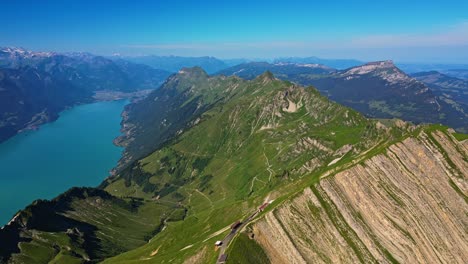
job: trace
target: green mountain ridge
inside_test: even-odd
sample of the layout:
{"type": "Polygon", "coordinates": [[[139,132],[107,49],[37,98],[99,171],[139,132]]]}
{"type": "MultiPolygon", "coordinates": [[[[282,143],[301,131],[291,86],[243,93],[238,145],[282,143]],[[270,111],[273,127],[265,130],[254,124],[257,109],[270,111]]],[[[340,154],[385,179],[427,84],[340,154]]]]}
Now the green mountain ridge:
{"type": "Polygon", "coordinates": [[[232,247],[227,244],[228,264],[245,246],[255,248],[255,258],[269,263],[273,255],[268,245],[255,230],[255,223],[262,221],[271,210],[281,207],[304,190],[321,182],[321,178],[330,177],[365,164],[371,158],[385,153],[389,147],[424,134],[444,133],[449,138],[439,137],[432,143],[439,152],[438,160],[447,160],[452,171],[460,170],[456,186],[466,179],[466,157],[453,159],[452,152],[444,152],[441,148],[453,141],[455,152],[464,146],[456,142],[447,128],[438,126],[414,126],[399,120],[372,120],[353,110],[329,100],[312,87],[302,87],[292,82],[279,80],[269,71],[249,81],[236,77],[210,76],[200,68],[186,68],[171,77],[157,90],[141,101],[133,103],[126,109],[124,127],[127,134],[120,142],[126,146],[126,158],[119,169],[96,189],[75,189],[51,202],[38,202],[21,212],[0,231],[0,254],[5,262],[55,263],[70,262],[139,263],[143,261],[151,263],[215,263],[221,252],[213,250],[213,243],[230,233],[230,225],[237,220],[246,219],[261,205],[270,202],[265,212],[256,213],[254,221],[241,230],[257,237],[255,241],[245,240],[245,233],[233,235],[232,247]],[[49,218],[55,220],[54,229],[50,229],[46,222],[49,218]]]}

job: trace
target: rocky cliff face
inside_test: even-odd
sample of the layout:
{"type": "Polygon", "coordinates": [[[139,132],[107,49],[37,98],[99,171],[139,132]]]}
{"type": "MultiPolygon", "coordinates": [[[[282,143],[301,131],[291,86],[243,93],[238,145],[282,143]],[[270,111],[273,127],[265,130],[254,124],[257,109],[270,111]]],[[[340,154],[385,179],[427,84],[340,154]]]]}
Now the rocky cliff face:
{"type": "Polygon", "coordinates": [[[467,144],[459,142],[450,135],[438,131],[419,134],[417,138],[409,138],[388,148],[385,152],[351,168],[323,180],[318,184],[306,189],[299,195],[273,211],[269,212],[253,226],[255,237],[267,253],[272,263],[354,263],[358,262],[373,263],[463,263],[468,258],[467,215],[468,210],[467,199],[468,183],[467,144]]]}

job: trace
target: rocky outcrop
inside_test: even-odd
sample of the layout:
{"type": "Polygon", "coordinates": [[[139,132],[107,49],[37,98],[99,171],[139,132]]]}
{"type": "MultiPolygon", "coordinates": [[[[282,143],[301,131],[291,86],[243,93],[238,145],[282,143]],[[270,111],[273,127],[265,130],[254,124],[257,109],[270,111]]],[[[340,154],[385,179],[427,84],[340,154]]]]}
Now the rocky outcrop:
{"type": "Polygon", "coordinates": [[[299,195],[276,209],[254,224],[255,237],[274,263],[354,263],[358,262],[373,263],[464,263],[468,256],[468,237],[466,227],[468,225],[467,182],[468,169],[466,144],[457,141],[450,135],[440,131],[430,133],[421,132],[417,138],[410,138],[391,146],[383,153],[375,156],[362,163],[323,180],[318,184],[306,189],[299,195]]]}

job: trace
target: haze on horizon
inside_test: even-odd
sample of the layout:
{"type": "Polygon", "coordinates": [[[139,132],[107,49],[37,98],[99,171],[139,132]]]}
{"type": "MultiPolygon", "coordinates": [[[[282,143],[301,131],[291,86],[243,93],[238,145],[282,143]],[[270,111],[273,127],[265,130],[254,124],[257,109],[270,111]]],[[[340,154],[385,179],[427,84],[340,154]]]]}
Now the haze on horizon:
{"type": "Polygon", "coordinates": [[[301,57],[314,56],[326,58],[350,58],[370,61],[392,59],[399,62],[444,63],[468,63],[468,1],[459,0],[449,1],[343,1],[311,1],[293,0],[281,3],[268,1],[185,1],[181,0],[169,1],[117,1],[36,1],[18,0],[2,3],[2,15],[6,25],[0,29],[0,46],[17,46],[35,50],[66,52],[71,51],[84,51],[102,55],[110,55],[117,53],[128,56],[145,55],[212,56],[222,58],[267,58],[293,56],[301,57]]]}

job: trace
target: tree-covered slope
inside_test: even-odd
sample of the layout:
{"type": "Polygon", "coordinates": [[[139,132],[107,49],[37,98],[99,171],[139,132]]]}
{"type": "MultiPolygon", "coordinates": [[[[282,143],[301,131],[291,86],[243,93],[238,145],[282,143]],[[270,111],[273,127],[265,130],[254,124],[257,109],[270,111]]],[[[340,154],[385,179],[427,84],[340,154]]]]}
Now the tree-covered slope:
{"type": "Polygon", "coordinates": [[[57,79],[50,75],[39,70],[29,67],[25,67],[18,69],[0,69],[0,142],[1,142],[16,134],[20,130],[29,127],[34,127],[40,124],[57,118],[60,111],[73,104],[87,102],[91,101],[92,93],[84,89],[75,86],[68,82],[57,79]]]}
{"type": "Polygon", "coordinates": [[[171,76],[166,81],[159,89],[154,91],[145,98],[135,103],[126,106],[124,113],[123,129],[124,135],[117,140],[118,143],[126,147],[121,162],[120,168],[136,159],[148,154],[153,150],[158,147],[176,134],[181,132],[186,128],[190,126],[190,122],[195,122],[198,117],[208,109],[217,103],[222,103],[225,98],[229,97],[229,90],[242,82],[237,78],[209,78],[205,71],[197,66],[193,68],[184,68],[177,74],[171,76]]]}

